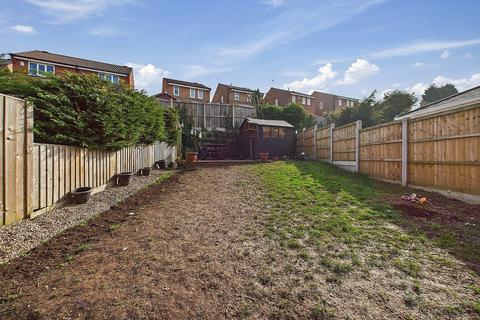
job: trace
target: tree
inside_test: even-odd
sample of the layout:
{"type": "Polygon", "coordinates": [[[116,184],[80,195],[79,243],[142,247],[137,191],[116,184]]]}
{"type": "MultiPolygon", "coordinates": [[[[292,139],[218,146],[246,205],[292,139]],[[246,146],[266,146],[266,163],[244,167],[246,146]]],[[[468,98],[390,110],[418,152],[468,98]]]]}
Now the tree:
{"type": "Polygon", "coordinates": [[[270,105],[261,105],[257,107],[257,117],[261,119],[276,120],[282,120],[286,121],[291,124],[298,129],[313,127],[315,124],[315,117],[311,114],[306,112],[304,108],[297,104],[292,103],[285,107],[270,105]]]}
{"type": "Polygon", "coordinates": [[[409,93],[405,91],[395,90],[384,95],[383,100],[378,104],[378,108],[375,112],[375,123],[387,122],[393,120],[396,116],[401,114],[411,109],[418,100],[414,93],[409,93]]]}
{"type": "Polygon", "coordinates": [[[427,88],[422,96],[421,106],[423,106],[429,104],[447,97],[452,95],[458,93],[458,91],[454,85],[449,83],[443,86],[438,87],[434,84],[432,84],[427,88]]]}
{"type": "Polygon", "coordinates": [[[378,103],[375,99],[375,91],[370,94],[370,95],[359,102],[356,106],[349,108],[342,109],[341,111],[334,114],[333,117],[336,126],[341,126],[358,120],[362,120],[362,125],[365,127],[378,123],[374,116],[374,112],[378,107],[378,103]]]}
{"type": "Polygon", "coordinates": [[[252,93],[251,98],[251,104],[254,106],[258,106],[262,104],[262,95],[259,89],[257,89],[252,93]]]}

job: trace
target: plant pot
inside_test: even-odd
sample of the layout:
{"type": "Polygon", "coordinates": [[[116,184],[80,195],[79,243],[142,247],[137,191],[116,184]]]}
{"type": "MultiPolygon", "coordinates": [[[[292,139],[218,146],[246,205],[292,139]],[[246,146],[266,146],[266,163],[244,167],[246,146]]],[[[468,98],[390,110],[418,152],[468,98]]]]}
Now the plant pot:
{"type": "Polygon", "coordinates": [[[166,169],[166,161],[164,160],[160,160],[156,162],[156,168],[159,169],[166,169]]]}
{"type": "Polygon", "coordinates": [[[267,161],[268,159],[269,153],[259,153],[260,160],[263,161],[267,161]]]}
{"type": "Polygon", "coordinates": [[[151,172],[151,167],[145,167],[140,170],[141,171],[141,175],[144,176],[149,176],[151,172]]]}
{"type": "Polygon", "coordinates": [[[117,184],[121,186],[125,186],[129,185],[130,182],[134,174],[133,172],[123,172],[119,174],[118,173],[118,177],[117,184]]]}
{"type": "Polygon", "coordinates": [[[186,154],[186,158],[187,162],[195,162],[197,161],[197,157],[198,153],[196,152],[187,152],[186,154]]]}
{"type": "Polygon", "coordinates": [[[92,187],[80,187],[71,192],[71,199],[73,203],[78,204],[82,204],[87,203],[91,196],[92,187]]]}

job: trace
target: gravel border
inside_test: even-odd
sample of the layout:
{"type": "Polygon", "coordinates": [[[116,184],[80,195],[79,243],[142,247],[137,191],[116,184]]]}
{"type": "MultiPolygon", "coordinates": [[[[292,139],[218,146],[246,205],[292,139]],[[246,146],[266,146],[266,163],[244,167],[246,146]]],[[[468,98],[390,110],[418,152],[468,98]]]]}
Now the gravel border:
{"type": "Polygon", "coordinates": [[[142,188],[155,182],[164,171],[156,170],[152,170],[150,176],[134,176],[131,182],[128,186],[120,187],[107,187],[104,191],[93,194],[90,200],[86,204],[74,205],[70,205],[52,210],[48,212],[44,213],[33,219],[27,219],[13,224],[0,227],[0,265],[27,252],[65,230],[78,224],[109,209],[114,205],[134,194],[142,188]]]}

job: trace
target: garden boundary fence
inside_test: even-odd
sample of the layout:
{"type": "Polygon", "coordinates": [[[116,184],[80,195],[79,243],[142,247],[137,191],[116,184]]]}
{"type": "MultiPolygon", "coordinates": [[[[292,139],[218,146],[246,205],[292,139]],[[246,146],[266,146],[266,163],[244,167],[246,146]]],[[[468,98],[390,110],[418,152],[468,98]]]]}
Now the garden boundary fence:
{"type": "Polygon", "coordinates": [[[88,149],[73,146],[33,143],[33,109],[32,105],[20,99],[0,94],[0,225],[10,224],[26,218],[34,217],[54,207],[64,199],[73,190],[78,187],[87,186],[93,188],[94,192],[102,190],[111,179],[118,173],[126,171],[137,171],[142,168],[152,166],[155,161],[164,160],[168,162],[175,161],[176,157],[176,148],[160,141],[147,146],[125,148],[118,151],[109,151],[88,149]]]}
{"type": "Polygon", "coordinates": [[[362,123],[359,121],[336,128],[334,124],[321,128],[316,127],[298,132],[296,153],[304,152],[312,159],[324,161],[348,170],[389,182],[441,193],[447,196],[475,203],[480,203],[480,105],[476,104],[451,111],[417,118],[389,122],[362,129],[362,123]]]}

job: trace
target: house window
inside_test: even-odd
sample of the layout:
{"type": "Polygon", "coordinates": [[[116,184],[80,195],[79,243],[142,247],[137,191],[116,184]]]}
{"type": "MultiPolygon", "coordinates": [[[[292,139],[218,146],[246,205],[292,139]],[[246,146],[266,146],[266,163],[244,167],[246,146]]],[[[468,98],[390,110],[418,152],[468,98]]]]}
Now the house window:
{"type": "Polygon", "coordinates": [[[198,98],[199,99],[203,99],[204,95],[203,94],[203,90],[198,90],[197,94],[198,98]]]}
{"type": "Polygon", "coordinates": [[[53,74],[54,72],[54,67],[53,65],[49,65],[34,63],[30,63],[29,61],[29,65],[28,74],[34,76],[44,76],[45,73],[49,73],[53,74]]]}
{"type": "Polygon", "coordinates": [[[102,79],[110,82],[115,84],[119,84],[119,76],[110,74],[100,73],[98,75],[100,79],[102,79]]]}
{"type": "Polygon", "coordinates": [[[296,101],[296,97],[292,95],[292,103],[295,103],[296,101]]]}
{"type": "Polygon", "coordinates": [[[309,107],[311,103],[310,98],[308,98],[306,99],[306,103],[309,107]]]}
{"type": "Polygon", "coordinates": [[[192,89],[191,87],[190,92],[190,98],[195,98],[195,89],[192,89]]]}
{"type": "Polygon", "coordinates": [[[306,105],[306,98],[304,97],[302,97],[302,104],[305,105],[306,105]]]}
{"type": "Polygon", "coordinates": [[[234,92],[234,99],[235,101],[239,101],[240,99],[240,93],[238,92],[234,92]]]}
{"type": "Polygon", "coordinates": [[[180,94],[180,90],[179,86],[174,86],[173,88],[173,92],[174,96],[179,96],[180,94]]]}
{"type": "Polygon", "coordinates": [[[323,109],[324,106],[323,101],[320,101],[319,103],[320,109],[323,109]]]}

